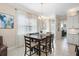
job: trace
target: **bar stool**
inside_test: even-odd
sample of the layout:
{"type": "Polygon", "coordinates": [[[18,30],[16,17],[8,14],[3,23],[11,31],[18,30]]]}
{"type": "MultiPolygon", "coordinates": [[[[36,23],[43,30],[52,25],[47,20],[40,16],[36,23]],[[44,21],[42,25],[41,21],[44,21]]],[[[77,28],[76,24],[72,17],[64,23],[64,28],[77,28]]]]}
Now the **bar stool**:
{"type": "Polygon", "coordinates": [[[47,37],[42,41],[40,46],[42,46],[41,51],[41,52],[45,53],[46,57],[50,51],[51,54],[52,53],[51,42],[51,35],[47,35],[49,36],[45,36],[47,37]]]}
{"type": "Polygon", "coordinates": [[[32,54],[38,53],[38,47],[37,49],[38,45],[38,42],[34,42],[33,43],[32,38],[24,36],[25,42],[25,52],[24,57],[27,53],[28,56],[34,55],[32,54]],[[28,53],[29,51],[29,55],[28,53]],[[27,50],[27,48],[28,48],[28,49],[27,50]]]}

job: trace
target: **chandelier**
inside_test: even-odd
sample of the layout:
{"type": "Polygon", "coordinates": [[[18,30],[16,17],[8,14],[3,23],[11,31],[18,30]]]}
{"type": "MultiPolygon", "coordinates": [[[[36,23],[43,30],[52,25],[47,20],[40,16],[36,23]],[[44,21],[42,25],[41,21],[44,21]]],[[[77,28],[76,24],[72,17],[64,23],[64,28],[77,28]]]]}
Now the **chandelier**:
{"type": "Polygon", "coordinates": [[[43,5],[45,4],[41,3],[41,16],[38,16],[38,19],[41,20],[45,19],[49,19],[51,17],[43,16],[43,5]]]}
{"type": "Polygon", "coordinates": [[[38,20],[39,18],[40,20],[44,18],[44,16],[42,16],[43,14],[43,3],[41,3],[41,12],[41,16],[38,16],[38,20]]]}

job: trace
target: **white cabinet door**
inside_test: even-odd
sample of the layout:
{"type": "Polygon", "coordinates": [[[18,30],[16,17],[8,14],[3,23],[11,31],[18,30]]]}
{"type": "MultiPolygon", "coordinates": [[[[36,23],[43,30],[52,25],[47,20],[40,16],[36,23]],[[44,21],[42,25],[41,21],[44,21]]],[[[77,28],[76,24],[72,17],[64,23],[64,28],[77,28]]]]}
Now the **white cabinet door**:
{"type": "Polygon", "coordinates": [[[79,41],[78,37],[78,33],[77,35],[74,35],[74,41],[73,39],[74,44],[78,44],[78,39],[79,41]]]}
{"type": "Polygon", "coordinates": [[[73,17],[71,16],[69,16],[67,20],[67,28],[72,28],[73,24],[73,17]]]}
{"type": "Polygon", "coordinates": [[[79,38],[78,40],[78,35],[76,34],[72,35],[74,34],[69,34],[68,37],[68,43],[74,44],[78,44],[79,38]]]}
{"type": "Polygon", "coordinates": [[[73,39],[73,35],[70,35],[69,33],[68,38],[68,43],[73,44],[74,44],[73,39]]]}
{"type": "Polygon", "coordinates": [[[72,24],[74,28],[79,28],[79,18],[77,14],[76,16],[74,16],[73,22],[75,23],[72,24]]]}
{"type": "Polygon", "coordinates": [[[77,15],[75,16],[69,16],[67,20],[67,28],[79,28],[79,16],[77,15]]]}

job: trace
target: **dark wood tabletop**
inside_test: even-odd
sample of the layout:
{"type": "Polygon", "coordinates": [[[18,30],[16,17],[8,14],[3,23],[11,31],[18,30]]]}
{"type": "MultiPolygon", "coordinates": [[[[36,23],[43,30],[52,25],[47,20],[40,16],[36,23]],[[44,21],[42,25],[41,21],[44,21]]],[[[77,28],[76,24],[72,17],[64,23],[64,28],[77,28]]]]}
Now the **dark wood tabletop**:
{"type": "Polygon", "coordinates": [[[40,36],[40,34],[32,35],[26,34],[25,36],[28,38],[39,40],[41,40],[47,37],[46,36],[45,34],[41,34],[40,36]]]}

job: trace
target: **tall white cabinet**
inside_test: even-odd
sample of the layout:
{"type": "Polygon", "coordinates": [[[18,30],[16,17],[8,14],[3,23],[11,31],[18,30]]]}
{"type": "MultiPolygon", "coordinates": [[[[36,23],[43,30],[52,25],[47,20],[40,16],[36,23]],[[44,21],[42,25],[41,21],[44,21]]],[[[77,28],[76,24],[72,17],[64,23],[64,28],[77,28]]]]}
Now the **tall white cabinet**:
{"type": "Polygon", "coordinates": [[[79,28],[79,15],[75,15],[73,16],[68,16],[67,20],[68,24],[67,22],[68,28],[79,28]]]}
{"type": "Polygon", "coordinates": [[[68,43],[73,44],[79,44],[79,15],[76,11],[76,14],[72,16],[73,15],[68,15],[67,18],[67,37],[68,43]]]}

